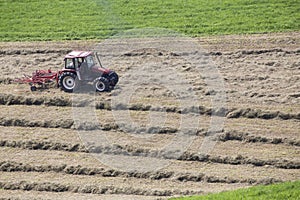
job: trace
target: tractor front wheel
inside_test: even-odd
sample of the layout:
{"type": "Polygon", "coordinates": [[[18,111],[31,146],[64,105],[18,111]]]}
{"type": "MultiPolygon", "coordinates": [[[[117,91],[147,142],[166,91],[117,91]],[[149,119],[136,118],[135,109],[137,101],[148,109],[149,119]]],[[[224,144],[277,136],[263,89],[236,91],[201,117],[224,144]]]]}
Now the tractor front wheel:
{"type": "Polygon", "coordinates": [[[94,82],[94,87],[97,92],[101,92],[108,91],[109,89],[109,82],[107,78],[101,77],[99,78],[97,78],[94,82]]]}
{"type": "Polygon", "coordinates": [[[36,91],[37,89],[37,87],[33,85],[30,87],[31,91],[36,91]]]}
{"type": "Polygon", "coordinates": [[[74,89],[76,85],[76,75],[74,73],[68,72],[64,72],[60,75],[59,80],[59,84],[62,90],[64,90],[66,92],[73,92],[74,89]]]}
{"type": "Polygon", "coordinates": [[[119,79],[119,78],[116,72],[112,71],[109,73],[109,78],[111,86],[113,86],[113,87],[118,83],[119,79]]]}

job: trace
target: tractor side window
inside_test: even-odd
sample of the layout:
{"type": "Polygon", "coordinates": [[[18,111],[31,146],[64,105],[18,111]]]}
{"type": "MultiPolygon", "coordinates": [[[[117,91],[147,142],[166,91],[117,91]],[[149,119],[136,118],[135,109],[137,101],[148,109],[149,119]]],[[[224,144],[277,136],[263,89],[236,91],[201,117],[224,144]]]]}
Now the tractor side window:
{"type": "Polygon", "coordinates": [[[73,59],[66,59],[65,63],[66,61],[65,68],[70,69],[74,69],[75,67],[74,66],[73,59]]]}
{"type": "Polygon", "coordinates": [[[85,60],[87,64],[88,68],[90,68],[95,65],[95,63],[93,58],[90,54],[90,56],[87,56],[85,59],[85,60]]]}

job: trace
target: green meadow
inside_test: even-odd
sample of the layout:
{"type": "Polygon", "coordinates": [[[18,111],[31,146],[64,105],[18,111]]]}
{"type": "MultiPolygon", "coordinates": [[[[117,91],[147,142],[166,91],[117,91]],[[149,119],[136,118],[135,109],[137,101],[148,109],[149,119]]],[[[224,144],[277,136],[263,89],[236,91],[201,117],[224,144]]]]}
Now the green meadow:
{"type": "Polygon", "coordinates": [[[188,35],[193,37],[211,35],[240,34],[295,31],[300,30],[300,5],[299,0],[166,0],[162,1],[154,0],[42,0],[0,0],[1,15],[0,26],[0,41],[26,41],[71,40],[103,39],[130,29],[153,28],[162,28],[188,35]]]}
{"type": "Polygon", "coordinates": [[[300,181],[295,181],[297,182],[288,182],[284,183],[265,186],[257,186],[245,189],[241,189],[233,191],[217,193],[218,194],[211,194],[202,196],[186,197],[170,199],[171,200],[298,200],[300,196],[300,181]]]}

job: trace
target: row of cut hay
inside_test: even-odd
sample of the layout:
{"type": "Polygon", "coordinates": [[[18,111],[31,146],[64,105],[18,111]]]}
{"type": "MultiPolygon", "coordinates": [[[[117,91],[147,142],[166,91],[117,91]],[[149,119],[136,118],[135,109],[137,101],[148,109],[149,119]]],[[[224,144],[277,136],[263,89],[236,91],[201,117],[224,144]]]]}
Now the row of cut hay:
{"type": "Polygon", "coordinates": [[[188,173],[178,173],[170,171],[141,172],[134,171],[128,172],[121,171],[114,169],[96,168],[92,168],[84,167],[79,165],[75,166],[59,165],[32,165],[26,164],[10,161],[2,161],[0,164],[0,171],[9,172],[52,172],[68,174],[77,175],[93,176],[95,175],[105,177],[121,177],[128,178],[128,177],[141,179],[162,180],[168,179],[168,180],[184,182],[189,181],[195,182],[218,183],[234,184],[235,183],[258,184],[269,184],[283,181],[276,179],[272,178],[254,179],[253,178],[243,179],[224,177],[206,175],[203,173],[194,174],[188,173]]]}
{"type": "Polygon", "coordinates": [[[0,146],[4,147],[8,147],[28,149],[50,150],[67,151],[89,152],[97,154],[117,155],[128,156],[156,158],[165,159],[187,161],[191,161],[212,163],[216,163],[234,165],[251,165],[260,167],[263,166],[273,166],[277,168],[288,169],[300,169],[300,162],[283,159],[261,159],[244,156],[240,155],[234,156],[220,156],[205,154],[201,154],[189,152],[184,153],[178,157],[174,157],[174,153],[166,150],[153,150],[151,149],[134,147],[129,145],[125,146],[118,145],[104,146],[97,146],[92,145],[88,147],[84,147],[83,145],[79,144],[71,144],[44,142],[34,141],[0,141],[0,146]]]}
{"type": "MultiPolygon", "coordinates": [[[[258,109],[248,108],[221,108],[215,109],[203,106],[193,106],[185,108],[182,108],[174,106],[168,106],[158,107],[150,105],[137,104],[127,105],[120,103],[113,106],[111,104],[109,101],[103,101],[99,100],[101,101],[96,101],[95,109],[114,110],[123,110],[146,111],[168,112],[184,114],[191,113],[203,115],[225,116],[228,118],[246,118],[271,119],[277,119],[288,120],[292,119],[300,120],[300,113],[287,113],[280,111],[270,111],[258,109]]],[[[35,105],[58,106],[68,106],[83,107],[91,103],[91,99],[82,100],[74,102],[68,98],[60,97],[33,97],[19,96],[11,94],[0,94],[0,105],[35,105]]]]}

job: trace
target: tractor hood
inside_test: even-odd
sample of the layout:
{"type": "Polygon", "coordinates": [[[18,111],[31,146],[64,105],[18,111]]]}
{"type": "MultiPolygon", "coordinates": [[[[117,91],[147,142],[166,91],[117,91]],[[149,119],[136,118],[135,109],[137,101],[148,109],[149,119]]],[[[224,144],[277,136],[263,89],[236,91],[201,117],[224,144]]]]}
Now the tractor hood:
{"type": "Polygon", "coordinates": [[[101,67],[97,66],[93,66],[91,69],[91,71],[95,73],[108,74],[110,71],[110,69],[108,69],[101,67]]]}

